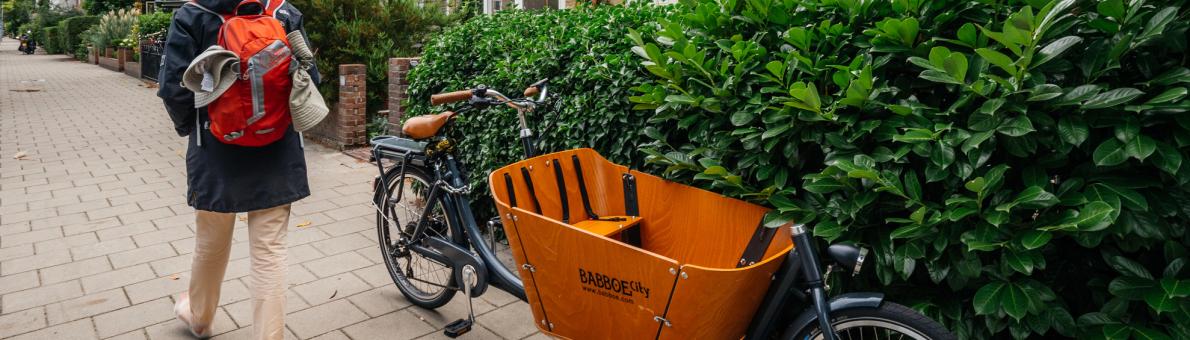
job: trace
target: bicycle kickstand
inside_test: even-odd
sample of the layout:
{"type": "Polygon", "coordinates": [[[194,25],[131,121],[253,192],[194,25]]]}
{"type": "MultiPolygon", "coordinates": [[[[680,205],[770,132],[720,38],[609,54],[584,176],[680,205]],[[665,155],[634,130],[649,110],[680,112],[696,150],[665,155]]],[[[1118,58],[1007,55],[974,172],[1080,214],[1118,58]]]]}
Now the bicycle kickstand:
{"type": "Polygon", "coordinates": [[[467,300],[468,308],[468,318],[457,320],[445,326],[444,335],[453,338],[460,336],[469,332],[474,324],[475,318],[472,301],[474,297],[471,296],[473,282],[477,281],[475,269],[468,265],[463,266],[463,279],[462,286],[464,294],[467,300]]]}

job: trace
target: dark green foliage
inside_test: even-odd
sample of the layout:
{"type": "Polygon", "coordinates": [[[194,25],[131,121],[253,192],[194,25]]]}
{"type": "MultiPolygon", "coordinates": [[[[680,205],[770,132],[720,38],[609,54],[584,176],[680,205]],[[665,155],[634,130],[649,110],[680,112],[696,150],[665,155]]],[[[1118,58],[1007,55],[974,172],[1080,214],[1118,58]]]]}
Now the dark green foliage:
{"type": "Polygon", "coordinates": [[[55,54],[62,53],[60,46],[60,39],[57,32],[59,27],[47,27],[42,29],[42,35],[43,39],[41,42],[41,46],[50,54],[55,54]]]}
{"type": "Polygon", "coordinates": [[[138,17],[139,40],[155,39],[162,40],[166,37],[167,31],[172,19],[172,12],[165,11],[143,14],[138,17]]]}
{"type": "Polygon", "coordinates": [[[66,19],[59,23],[59,33],[62,40],[60,43],[64,52],[69,52],[73,51],[75,57],[81,60],[86,58],[87,52],[86,53],[85,39],[78,36],[88,29],[98,23],[100,17],[94,16],[77,16],[66,19]]]}
{"type": "Polygon", "coordinates": [[[136,2],[136,0],[87,0],[83,2],[82,7],[87,14],[94,15],[101,15],[108,12],[123,9],[132,8],[136,2]]]}
{"type": "MultiPolygon", "coordinates": [[[[429,106],[428,98],[431,94],[487,85],[511,96],[519,96],[525,87],[542,78],[551,77],[550,103],[541,107],[527,119],[541,140],[538,149],[547,151],[591,146],[610,159],[626,164],[636,154],[636,146],[646,140],[639,132],[648,113],[630,110],[631,104],[626,100],[630,87],[647,80],[647,73],[639,68],[630,51],[631,44],[623,38],[630,27],[636,27],[663,16],[667,8],[652,6],[602,6],[594,9],[587,8],[559,11],[506,11],[478,17],[436,36],[426,49],[420,64],[410,73],[409,108],[406,117],[437,112],[450,108],[429,106]]],[[[482,112],[473,112],[458,118],[451,133],[455,139],[463,162],[468,167],[475,195],[486,197],[486,174],[496,168],[520,159],[522,152],[515,112],[506,108],[493,108],[482,112]]]]}
{"type": "Polygon", "coordinates": [[[0,5],[3,6],[4,16],[3,18],[4,32],[14,37],[18,37],[26,32],[20,29],[27,24],[32,22],[37,10],[34,0],[5,0],[0,5]]]}
{"type": "Polygon", "coordinates": [[[369,118],[384,105],[388,93],[387,84],[388,59],[393,57],[418,55],[422,45],[432,34],[454,21],[455,17],[443,14],[443,10],[428,3],[424,8],[414,0],[294,0],[293,4],[303,12],[305,30],[309,36],[323,79],[320,90],[327,99],[337,98],[338,64],[367,64],[367,103],[369,118]]]}
{"type": "Polygon", "coordinates": [[[1186,271],[1190,194],[1190,122],[1186,49],[1189,12],[1185,1],[983,1],[725,0],[682,3],[682,16],[645,27],[659,32],[632,35],[635,51],[654,78],[640,85],[632,100],[652,115],[647,133],[656,140],[649,148],[649,162],[665,167],[668,176],[777,208],[771,226],[794,220],[812,225],[818,237],[861,243],[874,249],[875,278],[855,280],[851,285],[887,291],[891,299],[911,303],[965,338],[1039,337],[1190,339],[1190,272],[1186,271]]]}

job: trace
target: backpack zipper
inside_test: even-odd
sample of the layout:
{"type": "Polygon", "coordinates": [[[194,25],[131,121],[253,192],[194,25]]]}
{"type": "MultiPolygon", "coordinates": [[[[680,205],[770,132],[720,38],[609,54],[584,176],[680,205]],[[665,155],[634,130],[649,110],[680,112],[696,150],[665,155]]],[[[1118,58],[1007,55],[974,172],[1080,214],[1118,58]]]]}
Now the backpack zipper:
{"type": "Polygon", "coordinates": [[[253,115],[246,121],[249,126],[265,116],[265,112],[263,98],[264,93],[263,86],[263,75],[257,73],[257,65],[255,59],[249,58],[248,71],[251,89],[253,115]]]}

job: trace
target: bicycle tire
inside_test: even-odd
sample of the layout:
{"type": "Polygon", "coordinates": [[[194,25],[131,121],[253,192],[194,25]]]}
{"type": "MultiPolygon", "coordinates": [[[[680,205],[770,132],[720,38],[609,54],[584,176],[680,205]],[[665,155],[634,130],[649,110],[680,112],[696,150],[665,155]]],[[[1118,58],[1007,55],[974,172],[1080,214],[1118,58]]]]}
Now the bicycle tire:
{"type": "MultiPolygon", "coordinates": [[[[426,281],[418,278],[410,279],[409,275],[412,271],[414,253],[410,251],[396,248],[392,241],[390,223],[381,212],[376,212],[378,240],[387,271],[401,293],[414,305],[428,309],[435,309],[448,303],[457,292],[454,278],[449,271],[449,266],[443,266],[447,272],[445,281],[441,290],[437,292],[425,292],[418,284],[426,285],[428,283],[415,281],[426,281]],[[401,252],[409,257],[403,269],[398,257],[401,252]]],[[[395,216],[395,206],[401,202],[389,202],[396,198],[394,192],[399,184],[409,179],[413,179],[428,187],[432,181],[425,170],[417,167],[406,167],[403,176],[393,172],[401,170],[397,167],[389,170],[380,178],[393,178],[383,185],[385,192],[380,208],[395,216]]],[[[452,240],[456,238],[449,225],[449,219],[444,219],[445,228],[438,228],[438,232],[446,239],[452,240]]],[[[394,221],[400,224],[397,229],[404,234],[410,232],[409,221],[401,221],[398,219],[394,221]]],[[[436,206],[446,214],[450,213],[440,197],[436,206]]],[[[415,197],[403,196],[402,202],[416,199],[415,197]]],[[[410,221],[416,221],[420,214],[410,216],[410,221]]],[[[426,232],[430,232],[430,228],[426,228],[426,232]]]]}
{"type": "MultiPolygon", "coordinates": [[[[832,323],[840,340],[856,339],[855,330],[859,330],[863,336],[858,338],[866,339],[866,329],[875,330],[875,339],[882,339],[878,330],[883,329],[887,331],[905,335],[907,339],[952,340],[957,340],[956,336],[947,330],[939,323],[914,310],[896,303],[886,301],[876,308],[860,308],[832,311],[832,323]]],[[[792,339],[801,340],[810,340],[823,339],[819,326],[816,322],[798,332],[792,339]]],[[[793,334],[791,331],[785,334],[793,334]]]]}

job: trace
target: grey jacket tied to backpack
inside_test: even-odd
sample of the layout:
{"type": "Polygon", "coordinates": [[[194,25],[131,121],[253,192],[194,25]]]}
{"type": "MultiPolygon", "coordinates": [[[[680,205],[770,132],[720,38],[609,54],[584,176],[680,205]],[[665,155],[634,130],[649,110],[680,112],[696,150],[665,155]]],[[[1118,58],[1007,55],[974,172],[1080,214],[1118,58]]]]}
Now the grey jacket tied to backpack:
{"type": "MultiPolygon", "coordinates": [[[[181,86],[183,73],[196,56],[216,43],[222,19],[218,14],[230,14],[240,0],[197,0],[184,6],[175,11],[167,37],[158,79],[160,84],[158,95],[163,101],[177,133],[189,139],[186,156],[187,172],[187,203],[195,209],[218,212],[243,212],[273,207],[291,203],[309,195],[306,165],[300,137],[292,126],[280,140],[262,147],[246,147],[221,143],[205,127],[209,121],[206,108],[195,108],[194,93],[181,86]]],[[[288,2],[277,8],[276,16],[287,32],[302,31],[302,13],[288,2]]],[[[320,82],[320,75],[316,66],[310,65],[308,72],[315,84],[320,82]]]]}

